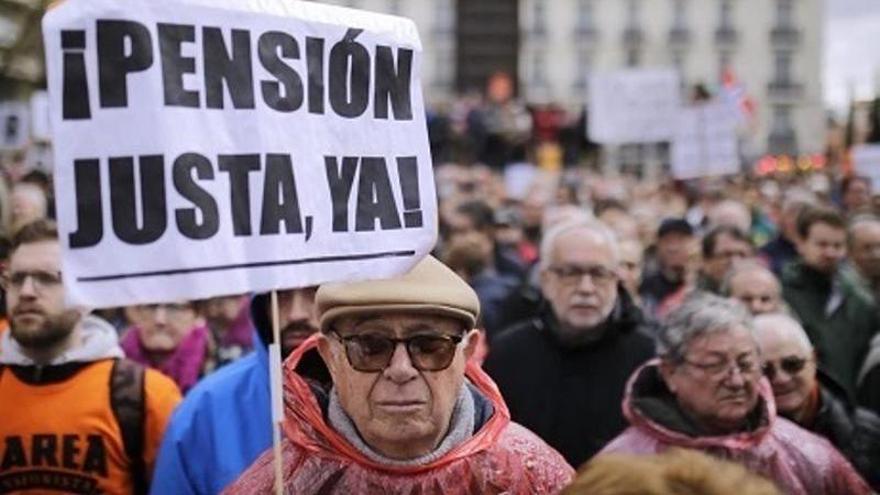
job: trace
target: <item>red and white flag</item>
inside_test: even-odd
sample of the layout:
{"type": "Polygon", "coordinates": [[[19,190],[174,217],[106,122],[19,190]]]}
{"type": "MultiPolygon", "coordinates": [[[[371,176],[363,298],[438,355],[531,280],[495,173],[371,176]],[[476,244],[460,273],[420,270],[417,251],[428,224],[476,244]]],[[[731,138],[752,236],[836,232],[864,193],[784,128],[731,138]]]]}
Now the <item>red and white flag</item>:
{"type": "Polygon", "coordinates": [[[754,99],[749,96],[744,86],[728,66],[723,71],[722,78],[721,98],[727,102],[734,112],[738,121],[745,124],[752,122],[756,113],[756,105],[754,99]]]}

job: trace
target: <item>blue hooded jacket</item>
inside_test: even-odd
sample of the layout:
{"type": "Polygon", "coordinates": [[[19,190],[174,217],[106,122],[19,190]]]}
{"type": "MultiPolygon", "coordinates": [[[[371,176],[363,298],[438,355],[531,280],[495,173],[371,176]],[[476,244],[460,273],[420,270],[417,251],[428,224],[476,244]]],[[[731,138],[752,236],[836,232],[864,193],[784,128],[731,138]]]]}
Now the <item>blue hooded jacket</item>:
{"type": "MultiPolygon", "coordinates": [[[[151,494],[160,495],[217,494],[234,481],[266,450],[272,447],[272,436],[268,352],[267,344],[272,341],[271,326],[268,315],[269,294],[260,294],[253,297],[251,304],[251,316],[255,326],[254,352],[222,368],[204,379],[190,390],[173,415],[165,433],[152,479],[151,494]]],[[[324,368],[320,358],[316,354],[310,358],[324,368]]],[[[319,371],[312,374],[322,375],[327,371],[319,371]]]]}
{"type": "Polygon", "coordinates": [[[236,479],[258,456],[272,445],[272,439],[267,346],[258,340],[253,352],[207,377],[190,391],[173,415],[165,434],[157,460],[150,494],[217,494],[236,479]]]}

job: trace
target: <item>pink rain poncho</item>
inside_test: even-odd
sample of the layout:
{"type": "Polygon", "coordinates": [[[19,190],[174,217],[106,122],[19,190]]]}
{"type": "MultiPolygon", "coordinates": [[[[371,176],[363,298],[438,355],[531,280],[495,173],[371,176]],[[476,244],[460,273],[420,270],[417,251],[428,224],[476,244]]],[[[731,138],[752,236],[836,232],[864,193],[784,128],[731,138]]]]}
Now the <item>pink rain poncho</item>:
{"type": "MultiPolygon", "coordinates": [[[[312,337],[295,350],[285,363],[285,397],[286,419],[284,424],[283,455],[284,491],[291,494],[459,494],[556,494],[572,479],[573,471],[562,456],[525,428],[510,421],[509,412],[495,384],[475,363],[469,362],[466,369],[466,377],[493,404],[494,414],[473,436],[438,459],[428,464],[410,467],[385,466],[369,459],[329,426],[309,385],[294,371],[304,353],[316,347],[316,338],[312,337]]],[[[258,458],[254,463],[225,493],[242,494],[272,493],[274,481],[273,455],[271,449],[258,458]]]]}
{"type": "Polygon", "coordinates": [[[655,454],[671,448],[690,448],[742,464],[748,469],[770,479],[787,494],[844,495],[870,494],[871,490],[839,452],[827,441],[776,415],[775,404],[769,384],[764,378],[759,383],[761,417],[758,428],[751,431],[722,436],[694,437],[662,425],[634,404],[636,398],[658,397],[662,394],[671,394],[662,382],[655,359],[637,370],[629,381],[623,404],[623,412],[632,425],[599,453],[655,454]]]}

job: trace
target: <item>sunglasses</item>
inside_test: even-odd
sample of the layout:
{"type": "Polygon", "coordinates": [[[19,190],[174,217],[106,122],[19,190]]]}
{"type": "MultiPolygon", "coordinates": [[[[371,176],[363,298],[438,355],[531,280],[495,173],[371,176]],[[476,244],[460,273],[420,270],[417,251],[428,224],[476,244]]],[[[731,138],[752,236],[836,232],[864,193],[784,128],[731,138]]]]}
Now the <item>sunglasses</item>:
{"type": "MultiPolygon", "coordinates": [[[[785,372],[789,375],[794,375],[802,371],[808,362],[808,359],[794,356],[790,356],[782,359],[779,362],[779,369],[785,372]]],[[[766,362],[763,366],[763,373],[769,380],[773,380],[775,378],[777,371],[776,365],[772,362],[766,362]]]]}
{"type": "Polygon", "coordinates": [[[463,339],[465,335],[417,335],[412,337],[401,339],[368,334],[360,335],[341,336],[333,330],[332,334],[344,345],[349,364],[356,370],[362,372],[381,372],[389,366],[398,343],[404,344],[413,367],[421,371],[440,371],[449,367],[453,361],[457,346],[463,339]]]}

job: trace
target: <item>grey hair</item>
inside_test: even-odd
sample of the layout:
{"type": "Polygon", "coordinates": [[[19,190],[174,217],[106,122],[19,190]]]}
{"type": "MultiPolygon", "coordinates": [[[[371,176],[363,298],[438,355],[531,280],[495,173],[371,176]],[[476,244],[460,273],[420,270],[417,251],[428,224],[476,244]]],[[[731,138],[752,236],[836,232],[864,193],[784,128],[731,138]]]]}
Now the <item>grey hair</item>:
{"type": "Polygon", "coordinates": [[[613,263],[615,267],[619,264],[619,248],[617,238],[614,232],[604,224],[597,220],[587,219],[576,219],[570,221],[564,222],[555,226],[545,233],[541,241],[539,255],[539,267],[542,271],[548,269],[552,263],[553,251],[557,242],[560,237],[569,232],[575,230],[586,230],[596,235],[609,246],[611,252],[613,257],[613,263]]]}
{"type": "Polygon", "coordinates": [[[753,319],[746,307],[739,302],[703,292],[697,292],[690,296],[677,308],[670,313],[658,331],[656,339],[657,353],[663,360],[678,363],[683,361],[689,344],[695,339],[710,333],[731,331],[735,326],[743,326],[753,335],[754,330],[753,319]]]}
{"type": "Polygon", "coordinates": [[[791,316],[782,312],[763,314],[755,317],[754,322],[756,333],[773,332],[793,338],[807,351],[813,351],[813,345],[800,322],[791,316]]]}
{"type": "Polygon", "coordinates": [[[731,296],[732,286],[732,282],[735,277],[743,274],[756,272],[765,274],[772,278],[776,283],[779,297],[781,297],[781,285],[777,276],[765,266],[757,261],[750,260],[736,263],[726,272],[720,287],[720,294],[726,296],[731,296]]]}

